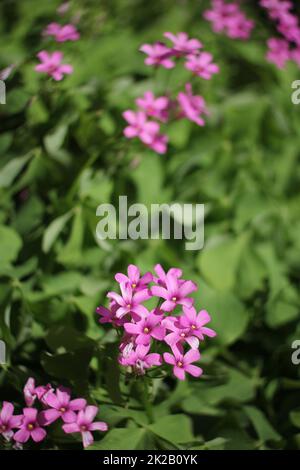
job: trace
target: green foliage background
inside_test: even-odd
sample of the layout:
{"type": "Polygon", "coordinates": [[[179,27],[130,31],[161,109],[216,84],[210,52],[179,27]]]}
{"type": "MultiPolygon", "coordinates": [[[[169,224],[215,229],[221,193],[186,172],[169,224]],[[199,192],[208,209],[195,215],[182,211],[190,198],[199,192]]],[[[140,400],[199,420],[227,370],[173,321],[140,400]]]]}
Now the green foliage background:
{"type": "MultiPolygon", "coordinates": [[[[170,0],[96,0],[72,2],[72,12],[80,12],[81,41],[59,45],[76,72],[57,84],[34,72],[35,54],[40,50],[57,48],[53,42],[40,39],[41,30],[51,21],[56,21],[57,0],[5,1],[0,6],[1,67],[15,62],[19,65],[7,83],[7,105],[1,105],[0,162],[0,336],[7,344],[7,364],[0,368],[0,398],[22,404],[22,388],[28,376],[35,376],[38,382],[71,385],[75,394],[83,394],[92,402],[100,404],[100,418],[108,421],[111,430],[104,436],[96,436],[95,449],[241,449],[300,448],[299,366],[291,364],[292,342],[299,338],[300,210],[299,182],[300,108],[291,104],[291,84],[300,74],[294,64],[279,72],[265,60],[265,40],[273,32],[259,8],[251,1],[247,11],[257,21],[253,39],[246,42],[234,41],[214,34],[200,15],[209,2],[170,0]],[[130,391],[116,365],[114,335],[109,328],[99,326],[94,311],[97,304],[105,302],[106,290],[115,289],[114,272],[125,271],[130,262],[145,271],[160,263],[165,267],[176,266],[199,285],[195,306],[210,311],[218,337],[205,343],[202,356],[203,378],[182,383],[171,379],[154,381],[154,420],[150,423],[134,390],[130,391]],[[199,79],[198,90],[205,97],[211,112],[205,129],[181,120],[169,126],[170,148],[166,156],[159,156],[122,137],[122,111],[133,106],[134,99],[149,88],[160,94],[166,87],[175,93],[188,76],[181,66],[168,77],[164,70],[153,76],[153,70],[145,66],[137,48],[143,43],[160,39],[164,31],[185,31],[201,40],[220,66],[222,72],[207,83],[199,79]],[[206,204],[205,248],[199,252],[185,251],[184,242],[163,240],[111,241],[97,244],[95,237],[97,205],[106,202],[117,203],[120,194],[128,194],[130,202],[155,203],[178,201],[206,204]]],[[[80,443],[54,429],[45,444],[50,448],[80,448],[80,443]]]]}

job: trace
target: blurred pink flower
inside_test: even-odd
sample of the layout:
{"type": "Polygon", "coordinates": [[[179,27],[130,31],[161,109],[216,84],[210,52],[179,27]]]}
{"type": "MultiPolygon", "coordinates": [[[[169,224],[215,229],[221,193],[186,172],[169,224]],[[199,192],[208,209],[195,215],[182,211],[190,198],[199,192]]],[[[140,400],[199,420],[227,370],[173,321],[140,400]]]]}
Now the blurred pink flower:
{"type": "Polygon", "coordinates": [[[37,54],[37,56],[41,62],[41,63],[35,66],[35,70],[40,73],[45,73],[50,76],[55,80],[58,81],[62,80],[64,74],[73,74],[73,67],[68,64],[62,64],[63,55],[61,51],[56,51],[51,54],[46,51],[42,51],[37,54]]]}
{"type": "Polygon", "coordinates": [[[148,56],[145,60],[145,64],[151,66],[161,66],[168,69],[172,68],[175,66],[174,62],[170,59],[173,54],[171,49],[167,47],[163,42],[157,42],[152,45],[150,44],[145,44],[140,47],[140,51],[148,55],[148,56]]]}
{"type": "Polygon", "coordinates": [[[212,62],[213,58],[211,54],[207,52],[203,52],[196,56],[189,56],[185,64],[185,68],[191,71],[196,75],[201,77],[207,80],[211,78],[213,74],[219,73],[219,67],[212,62]]]}
{"type": "Polygon", "coordinates": [[[204,18],[212,23],[212,30],[218,33],[223,32],[229,37],[236,39],[248,39],[254,26],[254,22],[246,17],[246,16],[242,11],[237,3],[228,3],[223,0],[212,0],[212,8],[204,12],[204,18]]]}
{"type": "Polygon", "coordinates": [[[159,131],[159,124],[155,122],[151,121],[147,121],[147,117],[145,113],[141,111],[135,112],[131,110],[126,110],[123,114],[124,119],[130,124],[124,130],[124,134],[127,138],[131,138],[138,137],[143,143],[147,144],[151,144],[153,138],[159,131]]]}
{"type": "Polygon", "coordinates": [[[186,92],[180,92],[178,95],[178,103],[180,108],[179,113],[179,117],[185,117],[194,122],[200,126],[204,126],[206,121],[200,116],[204,114],[209,115],[206,107],[205,101],[203,97],[199,95],[192,95],[192,88],[190,83],[186,83],[185,88],[186,92]]]}
{"type": "Polygon", "coordinates": [[[274,63],[278,68],[283,69],[286,63],[291,57],[289,47],[289,42],[284,39],[270,38],[267,42],[268,47],[267,58],[268,61],[274,63]]]}
{"type": "Polygon", "coordinates": [[[54,36],[55,40],[58,42],[75,41],[79,39],[80,35],[75,26],[71,24],[61,25],[57,23],[53,22],[54,23],[51,23],[44,29],[43,34],[45,36],[54,36]]]}
{"type": "Polygon", "coordinates": [[[196,39],[189,39],[188,35],[184,32],[180,32],[176,34],[169,32],[164,32],[164,36],[173,42],[172,49],[176,56],[179,56],[189,54],[193,54],[199,51],[199,49],[203,47],[202,43],[196,39]]]}
{"type": "Polygon", "coordinates": [[[168,111],[170,104],[169,99],[165,96],[155,98],[154,94],[150,91],[145,91],[144,96],[136,99],[136,103],[140,110],[146,112],[147,116],[155,118],[165,123],[168,119],[168,111]]]}
{"type": "Polygon", "coordinates": [[[79,411],[75,422],[62,425],[65,433],[81,433],[84,449],[90,445],[94,442],[94,439],[91,431],[101,431],[103,432],[108,430],[108,427],[106,423],[100,421],[94,422],[94,418],[95,418],[98,412],[98,407],[90,405],[83,410],[79,411]]]}

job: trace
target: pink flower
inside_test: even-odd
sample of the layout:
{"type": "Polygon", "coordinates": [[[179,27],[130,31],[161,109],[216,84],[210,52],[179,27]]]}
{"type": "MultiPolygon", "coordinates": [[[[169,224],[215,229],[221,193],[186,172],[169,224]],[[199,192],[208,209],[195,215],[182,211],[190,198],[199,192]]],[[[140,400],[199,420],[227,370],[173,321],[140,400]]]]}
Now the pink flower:
{"type": "Polygon", "coordinates": [[[35,384],[35,380],[32,378],[28,378],[23,390],[25,402],[28,407],[31,407],[34,403],[37,398],[40,401],[44,404],[45,404],[45,399],[47,395],[49,392],[54,390],[51,385],[52,384],[48,384],[45,386],[40,386],[36,387],[35,384]]]}
{"type": "Polygon", "coordinates": [[[283,69],[286,63],[291,57],[290,55],[289,44],[286,40],[282,39],[270,38],[267,43],[269,49],[267,53],[267,60],[276,64],[278,68],[283,69]]]}
{"type": "Polygon", "coordinates": [[[118,327],[122,326],[124,324],[125,318],[121,319],[116,317],[116,313],[119,307],[116,303],[116,302],[112,300],[111,299],[109,308],[106,308],[102,306],[98,306],[96,309],[96,313],[100,315],[99,323],[103,324],[107,323],[111,323],[113,326],[118,327]]]}
{"type": "Polygon", "coordinates": [[[162,318],[158,315],[152,312],[146,317],[135,323],[125,323],[124,326],[126,332],[132,335],[136,335],[136,344],[149,345],[152,338],[162,341],[164,339],[166,332],[165,328],[161,324],[162,318]]]}
{"type": "Polygon", "coordinates": [[[74,41],[78,40],[80,37],[80,35],[77,30],[75,26],[71,24],[69,24],[62,26],[57,23],[53,22],[48,25],[45,29],[43,33],[44,36],[54,36],[57,42],[74,41]]]}
{"type": "Polygon", "coordinates": [[[165,154],[167,150],[168,137],[166,135],[162,134],[155,134],[150,144],[146,145],[150,148],[159,154],[165,154]]]}
{"type": "Polygon", "coordinates": [[[62,80],[64,74],[72,74],[73,70],[72,66],[68,64],[62,64],[63,55],[60,51],[56,51],[51,54],[45,51],[42,51],[37,54],[37,56],[41,62],[41,63],[35,66],[35,70],[40,73],[45,73],[50,76],[55,80],[58,81],[62,80]]]}
{"type": "Polygon", "coordinates": [[[178,268],[172,268],[166,273],[160,264],[156,264],[154,268],[155,274],[156,272],[157,277],[154,277],[154,281],[161,286],[166,287],[166,279],[168,274],[174,275],[177,279],[181,278],[182,274],[182,270],[178,268]]]}
{"type": "Polygon", "coordinates": [[[119,358],[119,363],[124,366],[129,366],[133,367],[135,372],[140,375],[144,374],[146,370],[154,366],[161,366],[162,362],[160,354],[156,353],[152,353],[148,354],[149,353],[150,345],[143,345],[139,344],[134,351],[132,348],[131,351],[126,354],[122,353],[119,358]]]}
{"type": "Polygon", "coordinates": [[[201,77],[207,80],[211,78],[212,75],[219,72],[219,67],[212,62],[213,58],[211,54],[207,52],[203,52],[196,56],[189,56],[185,64],[185,68],[191,71],[196,75],[201,77]]]}
{"type": "Polygon", "coordinates": [[[173,355],[169,353],[164,353],[163,356],[165,362],[174,366],[173,371],[174,375],[180,380],[185,380],[185,371],[195,377],[199,377],[203,372],[201,368],[192,364],[200,359],[200,354],[198,350],[191,349],[187,353],[183,355],[179,350],[174,348],[173,355]]]}
{"type": "Polygon", "coordinates": [[[145,44],[140,47],[140,50],[149,56],[145,60],[145,64],[150,66],[154,65],[155,66],[161,66],[168,69],[173,68],[175,65],[173,61],[169,58],[173,55],[172,49],[168,48],[163,42],[157,42],[152,45],[148,44],[145,44]]]}
{"type": "Polygon", "coordinates": [[[172,347],[182,343],[186,342],[190,345],[192,349],[197,349],[199,346],[199,340],[204,340],[204,335],[211,337],[217,336],[216,335],[215,331],[203,326],[212,320],[209,315],[204,309],[197,314],[197,313],[194,307],[186,308],[188,307],[183,307],[184,315],[177,317],[167,317],[163,323],[166,328],[172,332],[165,336],[165,342],[172,347]]]}
{"type": "Polygon", "coordinates": [[[67,424],[65,424],[62,426],[65,433],[81,433],[82,438],[83,442],[83,446],[86,448],[94,442],[94,439],[91,431],[107,431],[108,427],[105,422],[93,422],[98,412],[98,407],[89,405],[83,410],[79,411],[75,422],[67,424]]]}
{"type": "Polygon", "coordinates": [[[199,49],[203,47],[202,43],[196,39],[189,39],[187,33],[181,32],[176,35],[169,32],[165,32],[164,35],[167,38],[173,43],[172,49],[176,56],[179,56],[189,54],[193,54],[199,51],[199,49]]]}
{"type": "Polygon", "coordinates": [[[186,93],[180,92],[178,95],[178,101],[180,108],[180,116],[185,117],[194,122],[200,126],[204,126],[205,122],[201,115],[204,114],[208,115],[208,113],[204,99],[202,96],[192,95],[192,88],[190,83],[185,84],[186,93]]]}
{"type": "Polygon", "coordinates": [[[156,99],[152,91],[145,91],[144,96],[136,99],[136,103],[139,108],[146,113],[147,116],[155,118],[165,123],[168,119],[168,111],[170,104],[169,100],[166,96],[162,96],[157,98],[156,99]]]}
{"type": "Polygon", "coordinates": [[[155,122],[151,121],[147,121],[147,117],[145,113],[141,111],[134,112],[130,110],[126,110],[123,114],[124,119],[130,124],[124,130],[124,135],[130,139],[136,137],[140,138],[141,141],[146,144],[151,144],[155,135],[159,132],[159,124],[155,122]]]}
{"type": "Polygon", "coordinates": [[[133,289],[129,283],[121,283],[120,286],[122,296],[114,292],[108,292],[107,297],[114,300],[118,306],[116,313],[116,318],[121,318],[125,315],[131,313],[135,314],[142,318],[144,316],[148,314],[148,310],[141,303],[150,298],[149,293],[147,289],[137,292],[133,293],[133,289]]]}
{"type": "Polygon", "coordinates": [[[129,283],[131,286],[134,292],[138,291],[143,290],[148,287],[148,284],[152,281],[153,277],[151,273],[149,272],[148,272],[142,276],[140,275],[140,271],[138,267],[132,264],[131,263],[128,267],[127,272],[127,276],[121,273],[117,273],[115,276],[116,281],[120,284],[121,283],[129,283]]]}
{"type": "Polygon", "coordinates": [[[280,0],[260,0],[260,5],[264,8],[268,10],[269,16],[273,19],[279,19],[282,15],[282,14],[286,13],[292,8],[292,4],[290,1],[280,0]]]}
{"type": "Polygon", "coordinates": [[[23,415],[13,415],[14,411],[14,406],[9,402],[4,401],[2,408],[0,412],[0,433],[6,440],[10,440],[13,436],[14,432],[13,431],[14,428],[18,428],[21,424],[23,419],[23,415]]]}
{"type": "Polygon", "coordinates": [[[248,39],[254,26],[254,22],[246,18],[245,14],[240,9],[239,5],[235,3],[227,3],[222,0],[212,0],[212,9],[204,12],[204,18],[212,23],[213,32],[214,31],[218,33],[223,32],[229,37],[236,39],[248,39]]]}
{"type": "Polygon", "coordinates": [[[79,411],[85,408],[86,404],[86,400],[81,398],[71,400],[70,390],[63,387],[58,387],[55,393],[49,392],[45,400],[46,404],[51,408],[42,412],[44,420],[46,425],[50,424],[60,418],[66,423],[68,423],[76,421],[76,415],[75,411],[79,411]]]}
{"type": "Polygon", "coordinates": [[[165,300],[160,307],[163,311],[169,312],[175,309],[176,305],[183,305],[187,307],[191,307],[193,303],[193,299],[186,296],[197,289],[196,284],[191,281],[185,281],[182,283],[179,282],[177,277],[171,274],[168,274],[165,279],[166,287],[155,286],[151,287],[151,294],[163,298],[165,300]]]}
{"type": "Polygon", "coordinates": [[[42,441],[46,436],[46,432],[41,426],[43,423],[42,414],[38,413],[37,409],[31,408],[24,408],[23,413],[24,417],[20,426],[20,430],[16,432],[14,436],[14,440],[20,443],[24,443],[28,441],[30,437],[36,442],[42,441]]]}

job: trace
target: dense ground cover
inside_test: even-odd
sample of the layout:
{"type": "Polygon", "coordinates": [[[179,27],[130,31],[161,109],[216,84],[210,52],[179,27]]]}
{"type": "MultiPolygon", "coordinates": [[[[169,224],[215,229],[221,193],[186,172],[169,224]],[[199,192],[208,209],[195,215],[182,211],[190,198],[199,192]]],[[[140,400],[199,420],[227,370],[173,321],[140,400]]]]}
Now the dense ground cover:
{"type": "MultiPolygon", "coordinates": [[[[75,1],[62,18],[57,12],[58,1],[3,1],[0,8],[1,68],[16,64],[6,81],[6,105],[1,105],[0,162],[0,337],[7,345],[6,363],[0,369],[0,399],[12,402],[19,413],[24,405],[23,388],[28,377],[34,377],[37,385],[54,384],[72,388],[72,395],[99,407],[99,420],[108,423],[108,433],[95,433],[93,449],[239,449],[300,448],[299,365],[292,364],[292,343],[299,338],[300,211],[299,180],[300,107],[291,103],[292,82],[300,77],[298,65],[289,61],[281,71],[266,60],[266,40],[276,33],[265,12],[254,2],[244,2],[243,9],[256,24],[249,39],[242,42],[214,32],[202,15],[211,2],[165,0],[148,2],[143,0],[75,1]],[[129,264],[136,264],[143,274],[159,263],[165,268],[182,268],[184,278],[196,282],[195,307],[209,311],[217,336],[201,343],[202,377],[179,381],[165,369],[156,379],[127,376],[117,362],[118,338],[110,324],[99,324],[95,310],[98,304],[108,306],[106,292],[117,290],[115,272],[125,273],[129,264]],[[184,32],[202,42],[220,69],[210,80],[192,78],[196,93],[205,97],[208,113],[203,128],[185,118],[167,123],[168,147],[161,155],[137,141],[125,139],[123,111],[135,108],[134,100],[148,90],[159,96],[166,93],[176,97],[190,78],[190,71],[183,67],[154,69],[144,64],[145,55],[138,51],[141,45],[161,40],[165,31],[184,32]],[[183,240],[95,240],[97,205],[110,202],[118,207],[118,196],[126,194],[130,203],[205,203],[205,249],[198,251],[186,251],[183,240]],[[73,73],[58,82],[36,71],[38,51],[63,51],[65,63],[73,65],[73,73]],[[81,39],[59,44],[40,34],[50,22],[68,23],[75,17],[81,39]],[[146,390],[151,396],[151,411],[145,400],[146,390]]],[[[42,444],[28,443],[27,448],[81,448],[81,438],[63,433],[59,424],[53,424],[42,444]]],[[[0,445],[10,449],[11,443],[2,439],[0,445]]]]}

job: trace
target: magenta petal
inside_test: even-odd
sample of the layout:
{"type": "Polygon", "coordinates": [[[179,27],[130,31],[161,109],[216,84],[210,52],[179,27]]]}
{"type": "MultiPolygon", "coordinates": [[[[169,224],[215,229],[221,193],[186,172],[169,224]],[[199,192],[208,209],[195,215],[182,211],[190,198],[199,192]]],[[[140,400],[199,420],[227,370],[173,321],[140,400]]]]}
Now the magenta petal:
{"type": "Polygon", "coordinates": [[[173,369],[174,374],[178,379],[183,381],[184,379],[185,381],[185,372],[183,368],[175,366],[173,369]]]}
{"type": "Polygon", "coordinates": [[[65,423],[72,423],[76,421],[77,417],[76,413],[74,411],[70,410],[69,410],[62,414],[62,418],[65,423]]]}
{"type": "Polygon", "coordinates": [[[39,442],[43,440],[46,436],[46,431],[42,428],[36,428],[32,431],[31,432],[31,436],[32,438],[35,442],[39,442]]]}
{"type": "Polygon", "coordinates": [[[92,444],[94,441],[92,433],[88,431],[86,431],[81,433],[82,435],[83,444],[84,448],[85,448],[92,444]]]}
{"type": "Polygon", "coordinates": [[[55,393],[51,392],[49,392],[45,398],[45,402],[46,402],[48,406],[53,407],[51,408],[59,409],[61,406],[60,400],[58,398],[55,393]]]}
{"type": "Polygon", "coordinates": [[[49,410],[42,411],[40,417],[40,423],[44,425],[48,425],[52,423],[58,419],[61,415],[61,412],[55,409],[47,409],[49,410]]]}
{"type": "Polygon", "coordinates": [[[131,334],[138,335],[140,332],[140,326],[138,324],[130,323],[125,323],[124,326],[126,332],[131,334]]]}
{"type": "Polygon", "coordinates": [[[203,370],[201,368],[190,364],[185,367],[186,372],[190,374],[195,377],[199,377],[203,372],[203,370]]]}
{"type": "Polygon", "coordinates": [[[93,431],[97,431],[95,430],[101,431],[103,432],[108,430],[108,426],[107,423],[103,422],[95,422],[90,425],[90,430],[93,431]]]}
{"type": "Polygon", "coordinates": [[[190,363],[198,361],[200,358],[200,353],[198,350],[190,349],[184,356],[184,363],[186,364],[190,364],[190,363]]]}
{"type": "Polygon", "coordinates": [[[96,406],[90,405],[86,407],[85,412],[85,417],[87,421],[92,422],[95,417],[96,416],[98,412],[98,407],[96,406]]]}
{"type": "Polygon", "coordinates": [[[65,433],[69,434],[70,433],[75,433],[80,432],[80,429],[77,423],[73,422],[75,423],[65,424],[62,427],[65,433]]]}
{"type": "Polygon", "coordinates": [[[156,326],[156,327],[152,329],[151,334],[151,336],[160,341],[164,339],[166,331],[165,328],[164,328],[160,326],[156,326]]]}
{"type": "Polygon", "coordinates": [[[1,418],[2,422],[7,423],[10,419],[13,414],[14,408],[14,406],[9,402],[4,401],[2,409],[0,413],[0,420],[1,418]]]}
{"type": "Polygon", "coordinates": [[[82,409],[85,408],[86,404],[86,400],[81,398],[77,399],[75,399],[70,401],[69,405],[69,409],[75,411],[73,410],[77,411],[82,409]]]}
{"type": "Polygon", "coordinates": [[[36,421],[38,412],[37,409],[33,408],[24,408],[23,411],[24,417],[29,421],[35,422],[36,421]]]}
{"type": "Polygon", "coordinates": [[[165,362],[169,364],[174,365],[176,363],[176,359],[175,358],[172,354],[168,353],[164,353],[163,356],[165,362]]]}
{"type": "Polygon", "coordinates": [[[30,432],[25,428],[22,428],[14,434],[14,439],[16,442],[23,443],[27,442],[30,436],[30,432]]]}

